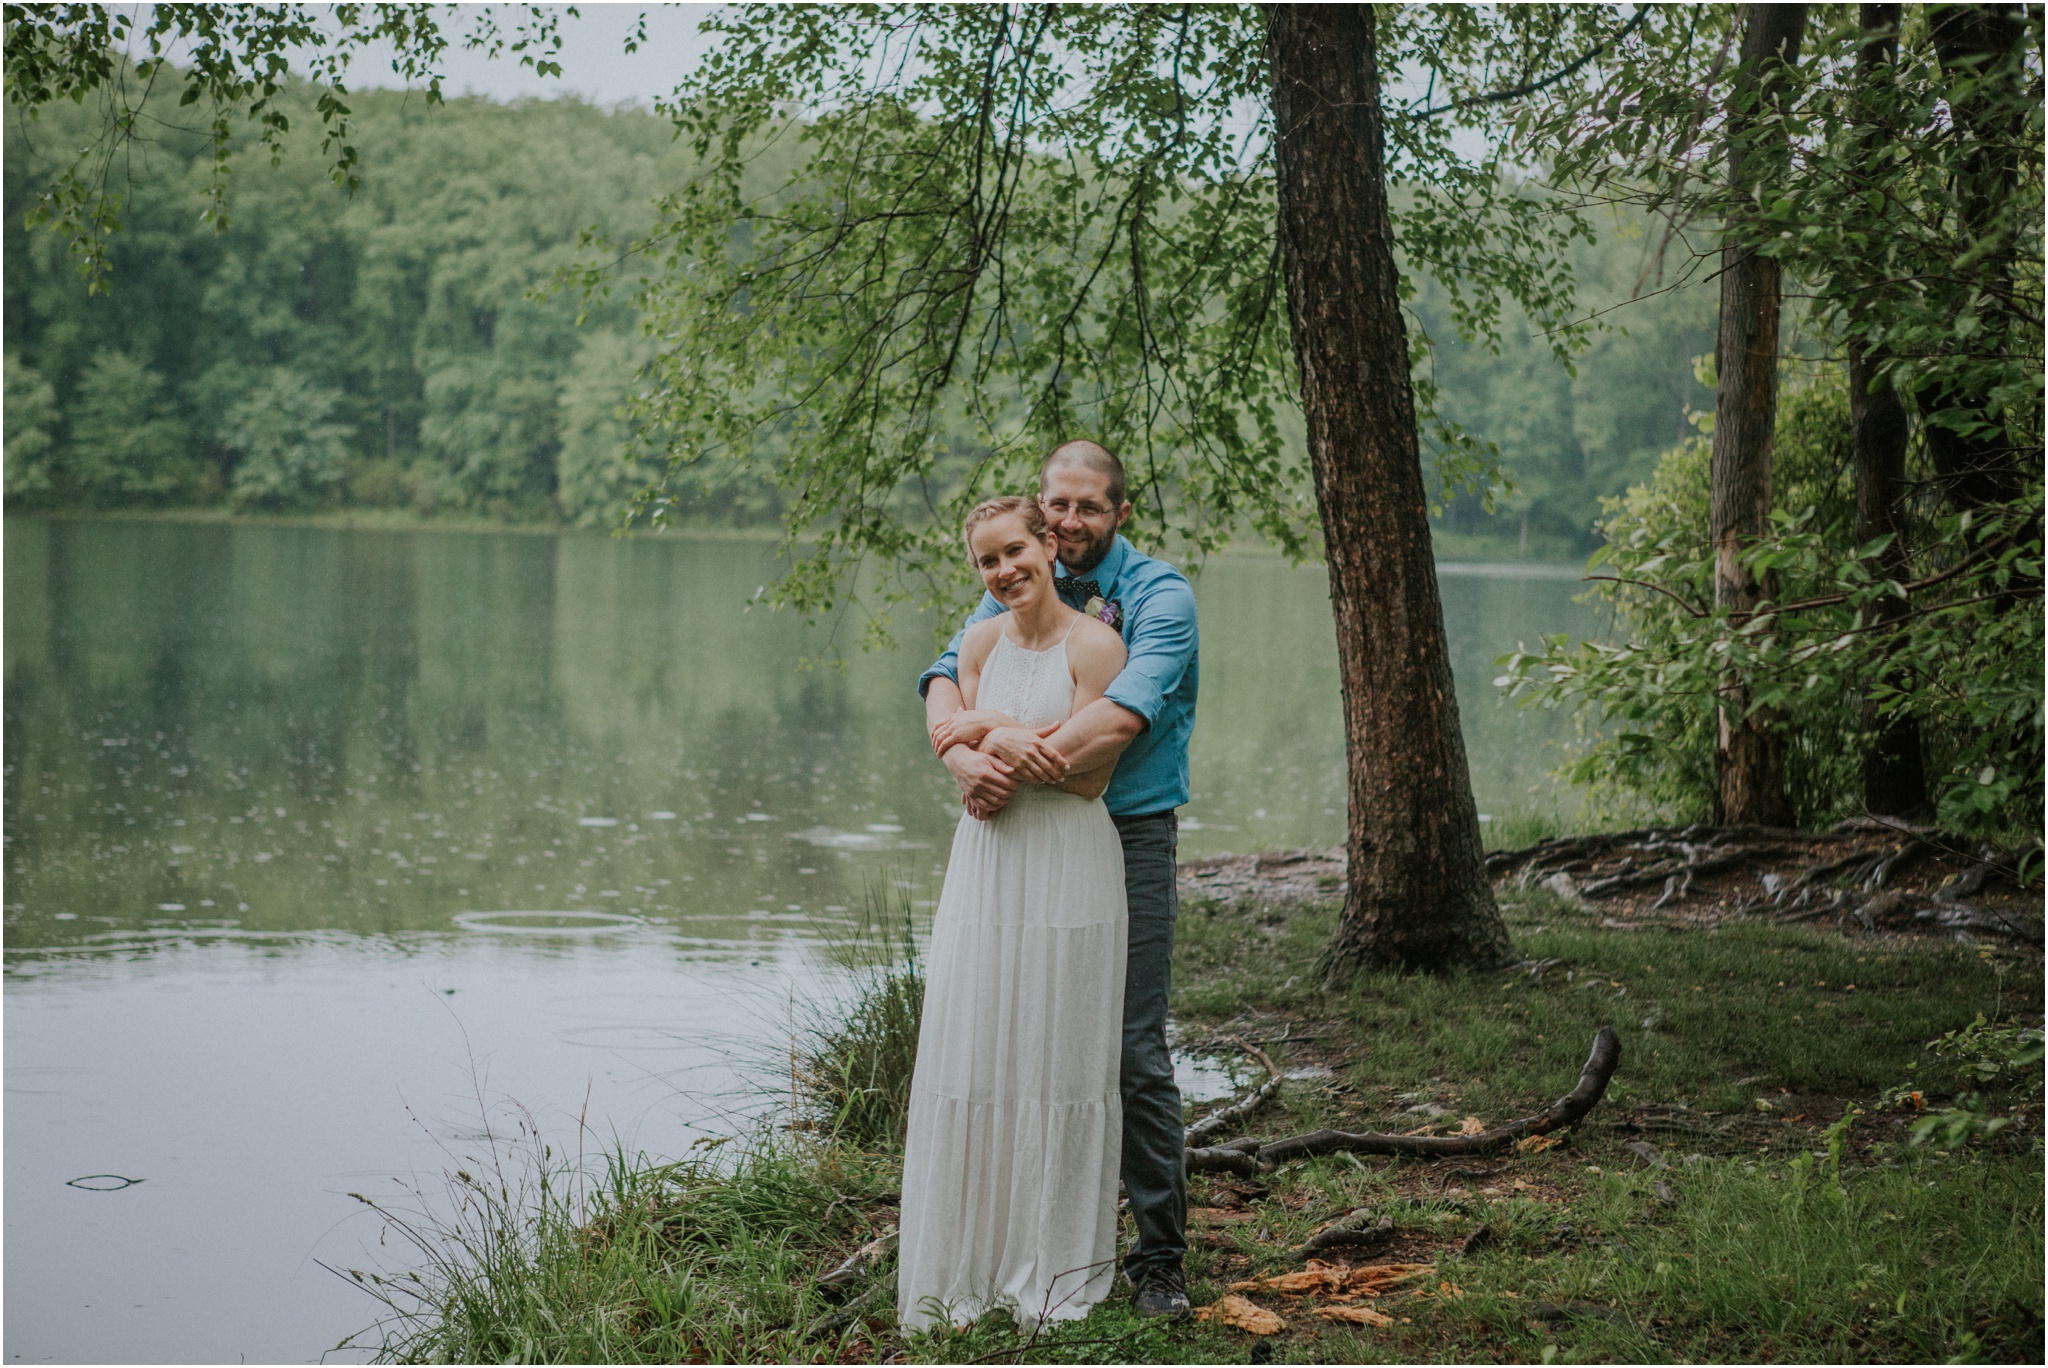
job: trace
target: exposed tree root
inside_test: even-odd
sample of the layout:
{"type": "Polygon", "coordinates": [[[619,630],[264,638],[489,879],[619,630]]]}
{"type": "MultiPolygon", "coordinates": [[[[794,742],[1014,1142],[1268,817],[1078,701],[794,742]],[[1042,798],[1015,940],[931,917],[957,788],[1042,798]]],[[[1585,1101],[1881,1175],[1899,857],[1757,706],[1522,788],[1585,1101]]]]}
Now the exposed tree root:
{"type": "Polygon", "coordinates": [[[1914,919],[1954,930],[1982,930],[2010,936],[2038,945],[2043,943],[2042,917],[1962,901],[1980,893],[1998,867],[1991,858],[1981,858],[1954,880],[1934,891],[1930,905],[1914,913],[1914,919]]]}
{"type": "MultiPolygon", "coordinates": [[[[2025,895],[2035,882],[2029,854],[1970,847],[1963,839],[1890,819],[1857,818],[1825,834],[1746,826],[1657,828],[1547,840],[1519,850],[1493,852],[1486,858],[1489,872],[1525,888],[1537,885],[1581,906],[1603,898],[1630,901],[1637,916],[1704,903],[1734,915],[1764,915],[1787,923],[1842,917],[1869,929],[1921,926],[1999,934],[2039,945],[2043,938],[2037,903],[2011,907],[2009,894],[1988,901],[1978,896],[1993,876],[2008,881],[2025,895]],[[1969,862],[1962,873],[1939,885],[1940,867],[1916,880],[1919,890],[1895,886],[1921,861],[1969,862]],[[1653,903],[1633,902],[1628,893],[1662,884],[1653,903]],[[1753,885],[1741,876],[1755,868],[1753,885]]],[[[1657,923],[1627,923],[1629,929],[1657,923]]]]}
{"type": "Polygon", "coordinates": [[[1576,1087],[1541,1113],[1471,1135],[1435,1137],[1325,1130],[1269,1142],[1247,1139],[1220,1146],[1190,1149],[1187,1153],[1187,1171],[1251,1174],[1291,1159],[1346,1152],[1429,1158],[1470,1156],[1497,1152],[1524,1138],[1568,1127],[1583,1119],[1600,1100],[1620,1060],[1619,1038],[1611,1027],[1600,1028],[1576,1087]]]}
{"type": "Polygon", "coordinates": [[[1607,896],[1628,888],[1664,884],[1656,908],[1687,896],[1696,877],[1732,869],[1760,859],[1802,855],[1824,837],[1793,831],[1745,826],[1695,826],[1679,829],[1647,829],[1569,838],[1551,838],[1520,850],[1492,852],[1486,861],[1489,872],[1498,878],[1516,872],[1522,887],[1541,883],[1569,896],[1587,899],[1607,896]],[[1592,877],[1569,878],[1594,874],[1595,866],[1609,863],[1619,854],[1619,863],[1592,877]]]}

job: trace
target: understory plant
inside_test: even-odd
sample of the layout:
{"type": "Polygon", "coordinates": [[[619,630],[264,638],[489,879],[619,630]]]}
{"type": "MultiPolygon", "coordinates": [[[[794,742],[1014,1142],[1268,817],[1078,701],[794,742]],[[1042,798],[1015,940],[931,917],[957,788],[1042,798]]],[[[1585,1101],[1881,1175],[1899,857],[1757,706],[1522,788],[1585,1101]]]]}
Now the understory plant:
{"type": "MultiPolygon", "coordinates": [[[[2012,1021],[1992,1022],[1980,1011],[1971,1023],[1927,1042],[1938,1071],[1946,1070],[1957,1090],[1951,1104],[1929,1111],[1912,1126],[1911,1143],[1952,1150],[1996,1136],[2013,1124],[2013,1116],[1995,1115],[1986,1094],[2002,1094],[2016,1105],[2037,1102],[2042,1091],[2043,1030],[2012,1021]]],[[[1924,1095],[1919,1089],[1894,1091],[1920,1105],[1924,1095]]]]}
{"type": "MultiPolygon", "coordinates": [[[[1879,718],[1910,714],[1920,725],[1930,792],[1943,828],[1996,837],[2038,830],[2042,744],[2040,482],[2013,503],[1954,512],[1940,504],[1929,480],[1907,515],[1911,579],[1883,572],[1890,537],[1857,544],[1849,469],[1849,400],[1840,367],[1825,365],[1785,394],[1777,424],[1772,529],[1741,554],[1771,596],[1750,615],[1715,604],[1709,533],[1709,443],[1693,437],[1665,455],[1653,480],[1609,501],[1597,529],[1606,542],[1589,562],[1590,598],[1611,609],[1611,639],[1577,643],[1556,635],[1504,656],[1498,685],[1533,706],[1571,708],[1596,718],[1560,776],[1588,787],[1598,813],[1696,822],[1713,816],[1715,729],[1732,678],[1785,738],[1787,787],[1801,825],[1821,825],[1859,811],[1865,697],[1877,703],[1879,718]],[[1878,612],[1886,598],[1907,604],[1896,617],[1878,612]]],[[[1917,443],[1911,474],[1925,473],[1924,444],[1917,443]]]]}

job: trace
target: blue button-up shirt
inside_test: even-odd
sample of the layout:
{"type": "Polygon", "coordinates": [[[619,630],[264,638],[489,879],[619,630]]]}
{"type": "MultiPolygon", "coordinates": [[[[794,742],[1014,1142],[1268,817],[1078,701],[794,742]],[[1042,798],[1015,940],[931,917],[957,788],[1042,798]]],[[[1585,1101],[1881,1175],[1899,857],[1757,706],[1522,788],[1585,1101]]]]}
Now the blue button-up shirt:
{"type": "MultiPolygon", "coordinates": [[[[1193,590],[1184,576],[1169,564],[1144,555],[1120,534],[1103,562],[1082,577],[1096,581],[1104,598],[1121,605],[1121,630],[1129,657],[1104,696],[1138,716],[1147,725],[1121,755],[1103,800],[1112,816],[1140,815],[1166,811],[1186,803],[1190,797],[1188,749],[1198,690],[1198,624],[1193,590]]],[[[991,595],[986,595],[937,662],[918,679],[921,696],[939,675],[957,681],[958,652],[967,627],[1008,610],[991,595]]]]}

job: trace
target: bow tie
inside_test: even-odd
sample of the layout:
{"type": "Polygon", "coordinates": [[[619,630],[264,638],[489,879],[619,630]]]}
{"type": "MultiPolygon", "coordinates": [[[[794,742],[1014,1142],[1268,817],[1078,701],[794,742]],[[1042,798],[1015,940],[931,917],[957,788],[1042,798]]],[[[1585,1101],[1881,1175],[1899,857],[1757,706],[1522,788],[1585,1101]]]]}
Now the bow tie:
{"type": "Polygon", "coordinates": [[[1058,594],[1072,607],[1083,608],[1090,598],[1102,596],[1101,585],[1094,579],[1062,578],[1056,576],[1054,586],[1058,594]]]}

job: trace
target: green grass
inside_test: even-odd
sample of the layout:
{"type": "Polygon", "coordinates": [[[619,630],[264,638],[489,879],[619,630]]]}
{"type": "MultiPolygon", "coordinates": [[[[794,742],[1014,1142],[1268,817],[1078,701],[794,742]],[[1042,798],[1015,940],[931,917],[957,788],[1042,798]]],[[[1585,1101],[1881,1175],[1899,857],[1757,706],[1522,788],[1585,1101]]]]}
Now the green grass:
{"type": "MultiPolygon", "coordinates": [[[[1380,975],[1325,993],[1313,971],[1336,911],[1184,906],[1176,954],[1176,1015],[1190,1043],[1238,1035],[1271,1041],[1282,1065],[1327,1064],[1329,1080],[1295,1082],[1253,1124],[1265,1136],[1322,1126],[1413,1130],[1416,1097],[1493,1123],[1530,1112],[1571,1086],[1598,1025],[1615,1025],[1625,1052],[1605,1102],[1562,1146],[1461,1176],[1456,1166],[1330,1156],[1279,1170],[1245,1223],[1225,1225],[1189,1254],[1196,1299],[1215,1299],[1232,1279],[1296,1268],[1285,1252],[1334,1212],[1365,1204],[1397,1219],[1410,1256],[1431,1257],[1463,1296],[1384,1298],[1395,1327],[1368,1331],[1317,1320],[1303,1303],[1260,1294],[1290,1325],[1268,1341],[1217,1325],[1138,1323],[1120,1295],[1080,1322],[1037,1330],[997,1315],[966,1331],[899,1336],[886,1271],[836,1323],[815,1278],[892,1223],[899,1162],[884,1144],[864,1151],[830,1126],[666,1166],[614,1158],[587,1193],[568,1174],[457,1185],[468,1206],[414,1232],[429,1251],[406,1311],[387,1326],[391,1359],[622,1361],[1241,1362],[1434,1361],[2038,1361],[2042,1340],[2042,1185],[2037,1103],[2007,1092],[1991,1102],[2035,1114],[1990,1142],[1950,1154],[1905,1143],[1911,1116],[1878,1111],[1879,1094],[1908,1080],[1933,1101],[1972,1085],[1924,1047],[1977,1016],[2039,1022],[2039,959],[1941,942],[1853,941],[1821,931],[1747,924],[1683,933],[1616,931],[1543,893],[1519,894],[1505,908],[1518,952],[1551,967],[1432,979],[1380,975]],[[1625,1129],[1637,1118],[1669,1117],[1668,1103],[1704,1112],[1674,1132],[1625,1129]],[[1646,1173],[1624,1145],[1647,1137],[1671,1167],[1646,1173]],[[1496,1238],[1462,1261],[1449,1248],[1484,1222],[1496,1238]],[[1576,1304],[1576,1314],[1539,1318],[1538,1303],[1576,1304]],[[1847,1127],[1827,1127],[1851,1103],[1865,1108],[1847,1127]]],[[[838,1039],[876,1041],[903,1012],[869,993],[838,1039]]],[[[1194,1179],[1196,1205],[1228,1201],[1217,1181],[1194,1179]]]]}
{"type": "MultiPolygon", "coordinates": [[[[2039,1164],[2013,1158],[1916,1152],[1895,1166],[1847,1176],[1837,1197],[1815,1170],[1768,1159],[1709,1158],[1657,1177],[1680,1194],[1672,1209],[1654,1199],[1650,1174],[1584,1171],[1566,1202],[1413,1200],[1399,1166],[1363,1173],[1323,1159],[1294,1180],[1332,1205],[1364,1204],[1452,1240],[1487,1221],[1497,1239],[1471,1258],[1439,1260],[1439,1272],[1464,1294],[1458,1300],[1389,1299],[1382,1309],[1411,1317],[1408,1324],[1364,1333],[1318,1326],[1298,1302],[1259,1298],[1288,1317],[1293,1335],[1274,1361],[1542,1361],[1548,1352],[1564,1361],[2036,1361],[2041,1336],[2039,1164]],[[1591,1303],[1601,1314],[1545,1322],[1531,1316],[1541,1304],[1591,1303]]],[[[1231,1337],[1211,1335],[1185,1345],[1230,1358],[1231,1337]]],[[[1273,1227],[1282,1240],[1299,1238],[1312,1223],[1298,1216],[1273,1227]]],[[[1197,1297],[1220,1294],[1223,1280],[1198,1268],[1197,1297]]],[[[1254,1258],[1252,1269],[1278,1271],[1293,1266],[1281,1258],[1254,1258]]]]}
{"type": "Polygon", "coordinates": [[[911,903],[906,893],[891,895],[889,882],[879,882],[866,889],[861,912],[850,927],[819,926],[835,961],[864,973],[851,1004],[812,1020],[794,1062],[803,1123],[814,1133],[857,1148],[895,1150],[902,1144],[914,1068],[925,986],[911,903]]]}
{"type": "Polygon", "coordinates": [[[1360,1046],[1356,1083],[1409,1086],[1439,1076],[1472,1108],[1494,1112],[1547,1100],[1569,1086],[1599,1025],[1617,1027],[1625,1058],[1609,1100],[1647,1099],[1721,1110],[1743,1110],[1764,1092],[1866,1097],[1905,1080],[1927,1041],[1974,1018],[2039,1007],[2039,969],[2011,965],[1996,953],[1951,944],[1875,945],[1820,931],[1746,923],[1690,932],[1617,932],[1539,889],[1502,899],[1517,953],[1529,960],[1558,960],[1534,982],[1522,969],[1431,978],[1368,974],[1342,995],[1320,992],[1315,963],[1336,922],[1330,906],[1246,913],[1197,904],[1184,907],[1177,935],[1176,1016],[1185,1024],[1220,1023],[1242,1013],[1309,1014],[1360,1046]]]}
{"type": "Polygon", "coordinates": [[[878,972],[866,983],[841,1021],[815,1026],[798,1060],[796,1080],[808,1123],[817,1132],[856,1147],[892,1150],[902,1145],[924,996],[924,981],[917,965],[878,972]]]}
{"type": "Polygon", "coordinates": [[[881,1215],[894,1209],[870,1200],[893,1192],[899,1176],[896,1161],[839,1146],[760,1141],[721,1163],[716,1154],[674,1164],[614,1153],[587,1189],[565,1168],[527,1146],[505,1156],[504,1168],[454,1187],[453,1207],[419,1221],[384,1213],[412,1241],[425,1263],[418,1275],[378,1276],[371,1285],[388,1307],[381,1359],[393,1362],[777,1362],[807,1356],[806,1347],[835,1341],[803,1332],[833,1307],[811,1287],[824,1259],[871,1239],[881,1215]]]}

